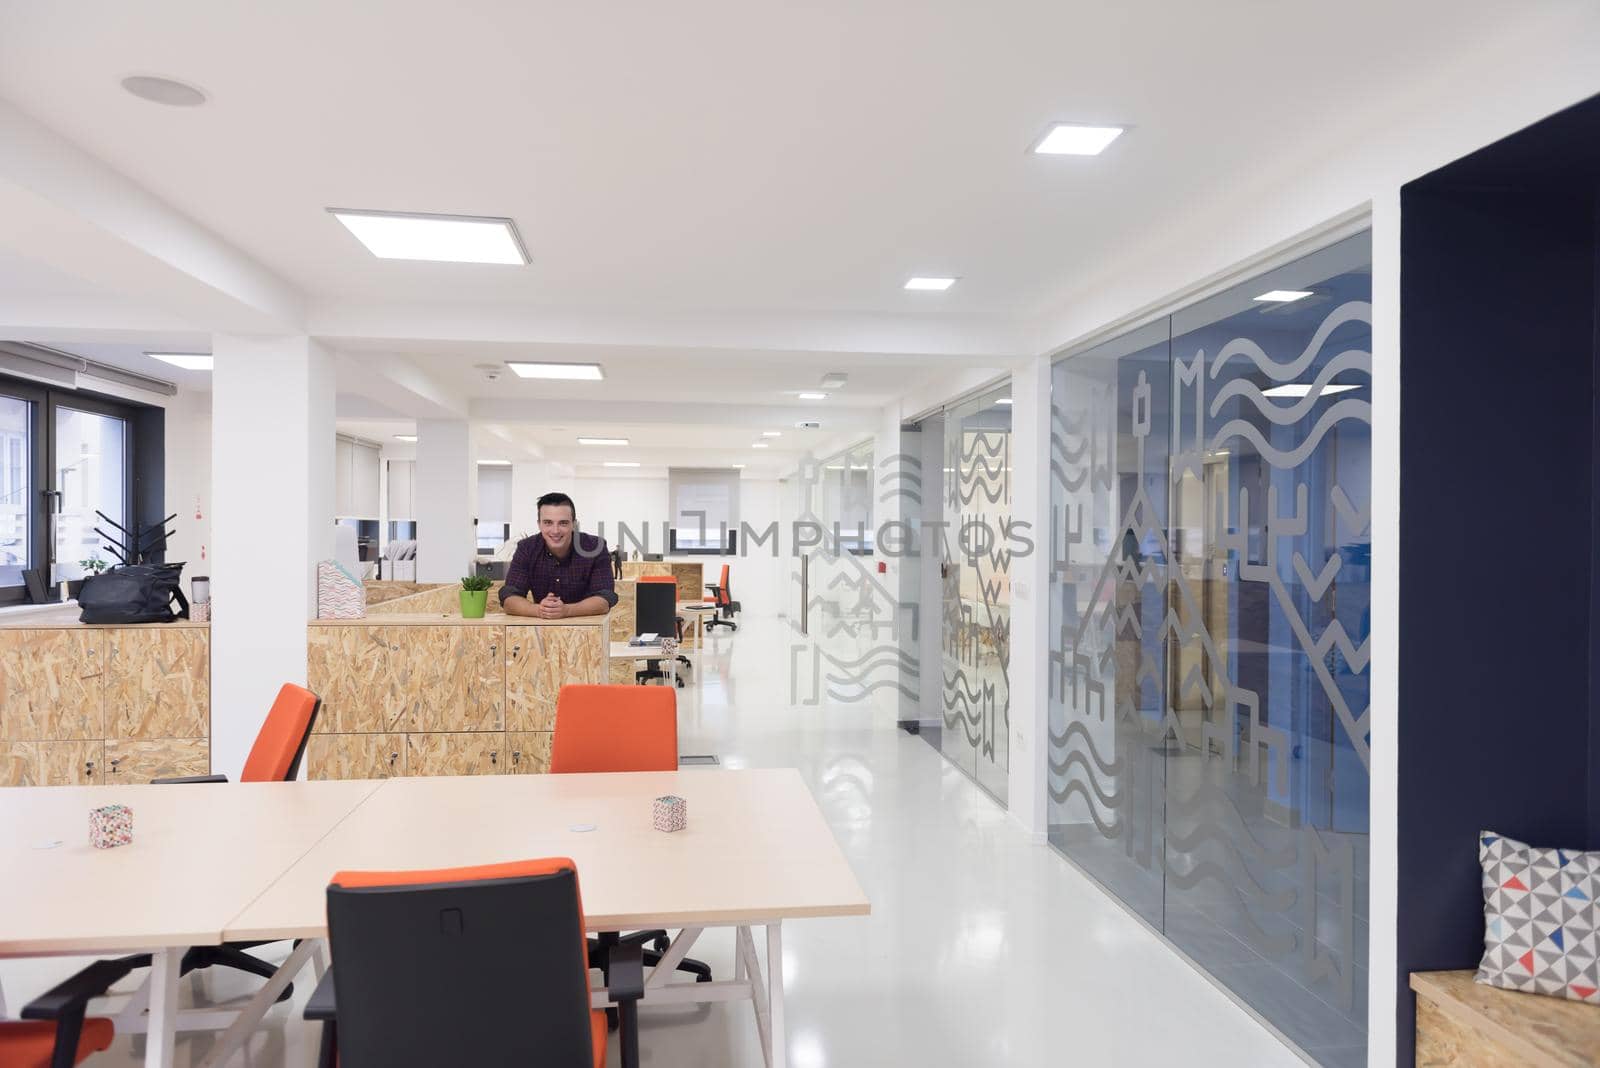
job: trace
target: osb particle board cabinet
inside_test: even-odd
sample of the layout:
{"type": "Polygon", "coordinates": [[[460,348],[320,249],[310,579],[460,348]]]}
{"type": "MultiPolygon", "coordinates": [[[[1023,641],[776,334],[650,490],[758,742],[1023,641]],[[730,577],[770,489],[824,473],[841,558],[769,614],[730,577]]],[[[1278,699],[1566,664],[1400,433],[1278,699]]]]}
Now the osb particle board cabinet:
{"type": "Polygon", "coordinates": [[[0,786],[141,783],[161,776],[200,774],[209,772],[209,629],[206,624],[186,623],[121,627],[90,626],[72,621],[68,618],[48,625],[23,625],[27,617],[0,625],[0,786]]]}
{"type": "Polygon", "coordinates": [[[1501,989],[1475,983],[1473,970],[1412,972],[1409,984],[1416,997],[1415,1060],[1418,1068],[1573,1068],[1600,1063],[1600,1007],[1557,997],[1501,989]]]}
{"type": "Polygon", "coordinates": [[[391,615],[351,621],[315,621],[308,626],[308,684],[325,702],[306,754],[310,778],[543,773],[548,770],[556,697],[562,684],[604,682],[607,668],[606,616],[558,621],[511,620],[501,614],[473,621],[430,614],[391,615]]]}

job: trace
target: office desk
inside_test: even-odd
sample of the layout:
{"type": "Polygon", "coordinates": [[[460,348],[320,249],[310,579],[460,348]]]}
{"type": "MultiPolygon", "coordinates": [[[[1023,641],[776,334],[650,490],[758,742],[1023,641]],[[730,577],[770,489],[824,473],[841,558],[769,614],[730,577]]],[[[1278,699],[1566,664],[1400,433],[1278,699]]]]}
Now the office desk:
{"type": "MultiPolygon", "coordinates": [[[[224,928],[226,940],[326,937],[326,885],[342,869],[430,869],[547,856],[569,856],[577,866],[589,930],[682,929],[659,967],[651,970],[646,986],[645,1004],[751,1000],[769,1065],[785,1065],[781,924],[791,918],[867,915],[870,905],[798,772],[784,769],[580,775],[391,779],[224,928]],[[738,948],[734,977],[705,984],[672,982],[676,968],[705,926],[734,926],[738,948]],[[652,829],[651,799],[673,793],[687,801],[688,828],[670,835],[652,829]],[[765,927],[766,973],[755,949],[753,927],[765,927]]],[[[595,1007],[605,1006],[604,992],[595,992],[595,1007]]]]}
{"type": "MultiPolygon", "coordinates": [[[[220,944],[226,924],[380,785],[376,780],[308,783],[210,784],[16,788],[0,794],[0,957],[152,952],[153,964],[147,986],[117,1025],[120,1033],[148,1026],[146,1065],[169,1066],[179,1022],[213,1027],[231,1018],[231,1014],[176,1012],[179,965],[188,946],[220,944]],[[117,802],[133,809],[133,843],[102,851],[88,845],[89,809],[117,802]],[[141,1014],[147,996],[150,1012],[147,1023],[141,1014]]],[[[253,1000],[240,1015],[258,1020],[272,1000],[253,1000]]],[[[296,970],[317,947],[309,944],[297,952],[296,970]]]]}
{"type": "Polygon", "coordinates": [[[646,645],[633,645],[625,641],[612,641],[609,646],[609,657],[614,660],[657,660],[663,662],[666,666],[669,684],[676,687],[677,681],[676,653],[670,657],[664,654],[659,641],[646,645]]]}

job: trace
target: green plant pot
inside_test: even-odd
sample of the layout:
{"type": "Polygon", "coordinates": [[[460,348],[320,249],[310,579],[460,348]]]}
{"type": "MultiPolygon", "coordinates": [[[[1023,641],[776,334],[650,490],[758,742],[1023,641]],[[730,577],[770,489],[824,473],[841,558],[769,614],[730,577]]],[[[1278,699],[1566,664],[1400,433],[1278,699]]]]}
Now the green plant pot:
{"type": "Polygon", "coordinates": [[[487,601],[489,590],[471,591],[461,590],[459,594],[462,618],[475,619],[484,618],[486,613],[487,601]]]}

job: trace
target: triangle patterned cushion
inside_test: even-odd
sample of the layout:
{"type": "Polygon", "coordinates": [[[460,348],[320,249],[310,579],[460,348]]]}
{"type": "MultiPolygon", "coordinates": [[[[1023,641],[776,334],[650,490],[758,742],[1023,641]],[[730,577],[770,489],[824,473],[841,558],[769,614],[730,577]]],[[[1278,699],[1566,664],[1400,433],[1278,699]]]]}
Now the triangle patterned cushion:
{"type": "Polygon", "coordinates": [[[1490,831],[1480,832],[1479,849],[1485,907],[1485,946],[1476,981],[1487,985],[1532,993],[1553,995],[1600,1005],[1600,904],[1600,853],[1536,848],[1490,831]]]}

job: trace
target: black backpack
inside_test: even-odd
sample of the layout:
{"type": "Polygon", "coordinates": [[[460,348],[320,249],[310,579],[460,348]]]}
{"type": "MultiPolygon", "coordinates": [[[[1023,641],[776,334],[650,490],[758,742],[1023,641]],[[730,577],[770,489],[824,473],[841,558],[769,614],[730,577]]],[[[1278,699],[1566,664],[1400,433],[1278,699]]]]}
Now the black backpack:
{"type": "Polygon", "coordinates": [[[180,576],[183,562],[166,564],[139,564],[119,566],[84,580],[78,595],[81,622],[91,624],[165,623],[190,618],[189,605],[180,588],[180,576]],[[179,604],[176,611],[171,607],[174,600],[179,604]]]}

